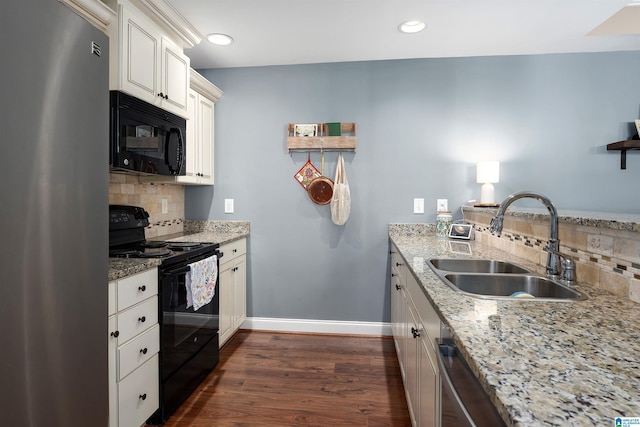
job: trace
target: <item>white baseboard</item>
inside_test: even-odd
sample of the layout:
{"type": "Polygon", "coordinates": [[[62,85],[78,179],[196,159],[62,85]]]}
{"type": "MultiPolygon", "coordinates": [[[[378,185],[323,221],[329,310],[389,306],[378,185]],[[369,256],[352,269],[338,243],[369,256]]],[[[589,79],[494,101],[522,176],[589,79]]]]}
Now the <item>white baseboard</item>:
{"type": "Polygon", "coordinates": [[[249,317],[243,323],[241,327],[243,329],[288,332],[321,333],[333,334],[356,335],[392,336],[391,323],[377,322],[367,322],[345,321],[296,319],[272,318],[249,317]]]}

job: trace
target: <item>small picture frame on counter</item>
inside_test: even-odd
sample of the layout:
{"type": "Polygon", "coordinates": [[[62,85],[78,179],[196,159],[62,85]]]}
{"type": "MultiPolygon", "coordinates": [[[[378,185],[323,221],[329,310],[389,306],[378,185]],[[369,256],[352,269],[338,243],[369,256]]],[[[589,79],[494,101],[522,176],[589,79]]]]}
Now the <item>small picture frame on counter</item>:
{"type": "Polygon", "coordinates": [[[473,232],[473,224],[457,224],[455,223],[450,225],[448,233],[448,237],[454,239],[471,240],[473,232]]]}

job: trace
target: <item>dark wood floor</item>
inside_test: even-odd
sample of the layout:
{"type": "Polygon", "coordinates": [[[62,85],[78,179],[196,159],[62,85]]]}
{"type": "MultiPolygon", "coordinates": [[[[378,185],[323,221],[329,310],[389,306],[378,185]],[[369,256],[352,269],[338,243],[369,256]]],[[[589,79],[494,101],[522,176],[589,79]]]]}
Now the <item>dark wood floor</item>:
{"type": "Polygon", "coordinates": [[[411,426],[392,338],[300,334],[293,334],[241,331],[221,350],[219,365],[169,420],[164,427],[257,426],[333,426],[411,426]]]}

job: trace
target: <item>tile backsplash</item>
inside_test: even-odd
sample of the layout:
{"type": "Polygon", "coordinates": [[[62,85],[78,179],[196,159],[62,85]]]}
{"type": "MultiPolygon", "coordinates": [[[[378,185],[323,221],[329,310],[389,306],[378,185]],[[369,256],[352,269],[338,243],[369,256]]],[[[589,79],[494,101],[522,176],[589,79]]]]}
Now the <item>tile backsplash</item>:
{"type": "Polygon", "coordinates": [[[109,194],[109,204],[116,204],[140,206],[149,212],[149,219],[150,225],[145,231],[147,239],[152,239],[157,237],[175,233],[183,232],[185,216],[184,211],[185,190],[183,186],[179,185],[142,183],[137,175],[110,173],[109,194]],[[167,199],[168,213],[162,214],[162,199],[167,199]]]}

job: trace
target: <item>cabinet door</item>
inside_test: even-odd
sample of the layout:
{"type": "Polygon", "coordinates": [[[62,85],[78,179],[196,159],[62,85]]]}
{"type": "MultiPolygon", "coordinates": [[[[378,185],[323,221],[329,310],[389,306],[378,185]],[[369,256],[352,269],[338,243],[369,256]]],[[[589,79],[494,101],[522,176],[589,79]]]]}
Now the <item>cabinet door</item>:
{"type": "Polygon", "coordinates": [[[197,160],[199,148],[199,135],[198,110],[199,96],[194,90],[189,90],[187,102],[187,115],[186,138],[186,175],[182,176],[176,177],[178,182],[189,183],[197,183],[197,160]]]}
{"type": "Polygon", "coordinates": [[[403,332],[403,322],[405,302],[404,301],[402,286],[400,282],[398,274],[392,272],[391,283],[391,287],[390,291],[391,295],[391,324],[394,341],[402,375],[404,379],[405,372],[404,367],[403,353],[401,346],[403,342],[402,336],[403,332]]]}
{"type": "Polygon", "coordinates": [[[120,58],[122,63],[120,71],[120,86],[122,90],[149,102],[155,102],[158,86],[159,42],[159,36],[151,30],[152,26],[143,18],[132,13],[129,8],[119,7],[122,19],[121,30],[120,58]]]}
{"type": "Polygon", "coordinates": [[[234,265],[232,273],[233,283],[233,331],[237,330],[242,324],[246,318],[246,255],[242,255],[234,261],[234,265]]]}
{"type": "Polygon", "coordinates": [[[418,414],[417,410],[418,406],[418,381],[419,377],[418,352],[418,336],[414,337],[414,331],[419,329],[415,310],[407,297],[406,349],[405,370],[406,370],[405,385],[408,406],[413,426],[419,426],[418,414]]]}
{"type": "Polygon", "coordinates": [[[233,262],[227,262],[220,265],[218,284],[217,288],[220,293],[219,306],[219,344],[221,347],[231,335],[232,329],[232,313],[233,303],[232,299],[233,295],[232,290],[232,274],[233,262]]]}
{"type": "Polygon", "coordinates": [[[437,424],[437,419],[438,415],[436,410],[438,401],[438,379],[437,374],[436,361],[431,359],[428,337],[421,336],[419,340],[419,359],[418,363],[419,367],[419,378],[418,383],[419,387],[418,394],[418,402],[414,411],[419,422],[420,427],[435,427],[437,424]]]}
{"type": "Polygon", "coordinates": [[[199,137],[200,147],[199,151],[200,155],[199,168],[200,178],[199,182],[202,184],[214,185],[214,179],[213,175],[214,167],[214,103],[201,95],[199,98],[199,137]]]}
{"type": "Polygon", "coordinates": [[[118,413],[117,382],[117,367],[116,363],[117,343],[117,337],[114,336],[117,329],[116,315],[113,315],[108,318],[108,330],[109,334],[108,339],[108,373],[109,395],[109,427],[118,427],[118,413]]]}
{"type": "Polygon", "coordinates": [[[161,43],[161,92],[164,96],[162,107],[166,109],[182,116],[186,116],[189,87],[189,70],[190,62],[188,57],[184,55],[180,49],[169,40],[163,37],[161,43]]]}

